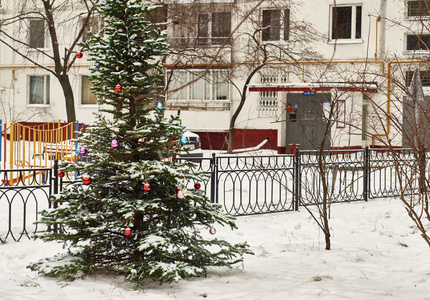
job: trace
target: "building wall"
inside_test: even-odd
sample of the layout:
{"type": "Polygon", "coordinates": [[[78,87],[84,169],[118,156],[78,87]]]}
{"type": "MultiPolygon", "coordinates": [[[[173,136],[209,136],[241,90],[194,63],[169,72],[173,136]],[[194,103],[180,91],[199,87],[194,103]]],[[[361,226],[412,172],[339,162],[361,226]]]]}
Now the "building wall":
{"type": "MultiPolygon", "coordinates": [[[[387,94],[387,69],[390,63],[395,60],[406,61],[414,59],[426,59],[425,53],[405,52],[407,27],[420,32],[422,26],[405,17],[405,0],[364,0],[359,3],[351,1],[341,0],[336,1],[337,6],[361,4],[363,8],[361,28],[362,37],[352,42],[337,41],[333,42],[330,38],[330,26],[331,6],[336,2],[327,0],[291,1],[290,6],[279,1],[273,2],[266,1],[254,11],[257,16],[261,16],[262,10],[272,8],[277,4],[290,7],[292,21],[308,23],[325,37],[309,41],[307,47],[318,51],[318,62],[331,62],[327,64],[316,64],[316,61],[304,61],[297,65],[276,65],[289,74],[285,83],[308,83],[317,81],[332,82],[357,82],[362,81],[377,82],[379,90],[375,93],[367,95],[381,110],[370,108],[369,124],[369,135],[384,132],[388,124],[376,117],[383,110],[390,109],[391,113],[401,117],[400,95],[405,93],[392,84],[391,100],[387,94]]],[[[28,78],[32,75],[49,75],[47,71],[33,65],[14,53],[3,44],[0,44],[0,119],[7,121],[19,121],[40,122],[66,119],[64,100],[61,88],[54,76],[50,74],[50,93],[51,103],[47,105],[28,105],[28,78]]],[[[189,130],[197,132],[202,136],[204,147],[215,147],[224,148],[224,141],[232,114],[239,105],[240,94],[237,88],[229,84],[228,99],[209,101],[179,101],[168,98],[165,104],[167,116],[175,113],[180,108],[184,126],[189,130]]],[[[277,111],[264,111],[260,109],[260,93],[247,90],[245,104],[236,122],[237,133],[247,138],[239,140],[234,147],[247,147],[259,144],[263,136],[270,135],[270,148],[285,149],[285,106],[286,92],[280,92],[276,95],[277,101],[277,111]]],[[[346,122],[351,122],[352,126],[339,127],[335,125],[332,134],[332,147],[361,147],[372,144],[372,138],[362,139],[360,132],[363,92],[355,92],[338,98],[344,101],[346,122]]],[[[233,80],[236,86],[241,89],[250,70],[246,64],[252,61],[252,57],[247,57],[245,50],[248,41],[242,37],[218,53],[219,47],[205,48],[212,64],[226,68],[235,74],[233,80]]],[[[81,76],[89,73],[88,64],[85,57],[76,61],[69,74],[75,94],[75,104],[77,119],[88,124],[94,120],[93,113],[98,111],[98,105],[81,105],[81,76]]],[[[249,21],[242,22],[244,13],[256,5],[257,1],[238,0],[234,1],[210,1],[212,6],[219,11],[231,9],[232,13],[231,29],[235,30],[233,37],[252,31],[255,24],[249,21]]],[[[16,1],[7,1],[0,10],[2,20],[16,14],[19,7],[13,7],[16,1]]],[[[59,35],[65,45],[75,29],[68,27],[61,30],[59,35]]],[[[53,64],[36,53],[30,53],[31,57],[51,69],[53,64]]],[[[392,125],[390,138],[400,143],[401,139],[392,125]]],[[[261,83],[261,76],[259,72],[251,80],[250,85],[261,83]]],[[[204,61],[190,61],[186,64],[196,66],[205,67],[204,61]]],[[[404,63],[400,66],[399,70],[411,69],[416,65],[404,63]]],[[[166,69],[171,69],[175,61],[175,57],[169,57],[166,69]]],[[[176,19],[168,29],[170,34],[179,26],[176,19]]],[[[27,34],[14,27],[9,33],[27,34]]],[[[79,6],[75,6],[74,12],[78,11],[79,6]]],[[[182,1],[188,5],[192,1],[182,1]]],[[[296,32],[300,33],[300,27],[296,32]]]]}

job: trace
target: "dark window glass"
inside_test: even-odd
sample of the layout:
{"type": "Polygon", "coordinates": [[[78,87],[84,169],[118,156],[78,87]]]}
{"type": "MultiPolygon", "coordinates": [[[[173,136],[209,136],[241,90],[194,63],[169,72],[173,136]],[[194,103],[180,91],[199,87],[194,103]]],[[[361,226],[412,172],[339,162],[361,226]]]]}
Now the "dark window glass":
{"type": "Polygon", "coordinates": [[[352,30],[351,31],[352,21],[352,6],[346,7],[333,7],[332,10],[333,19],[332,22],[332,39],[350,39],[352,38],[351,34],[352,30]]]}
{"type": "Polygon", "coordinates": [[[284,12],[284,40],[289,40],[290,26],[290,10],[288,9],[287,8],[284,12]]]}
{"type": "Polygon", "coordinates": [[[218,12],[212,14],[212,38],[213,36],[212,42],[215,43],[222,43],[226,37],[227,38],[230,34],[231,32],[231,13],[229,12],[218,12]]]}
{"type": "Polygon", "coordinates": [[[270,41],[279,40],[280,38],[280,25],[281,27],[280,11],[278,10],[264,10],[263,13],[262,23],[263,27],[262,36],[263,41],[270,41]]]}
{"type": "Polygon", "coordinates": [[[356,39],[360,39],[361,37],[361,31],[362,13],[362,8],[361,6],[357,6],[356,9],[356,30],[355,37],[356,39]]]}
{"type": "MultiPolygon", "coordinates": [[[[420,71],[420,77],[422,85],[423,86],[429,87],[430,85],[430,71],[420,71]]],[[[415,71],[407,71],[406,74],[406,87],[409,87],[411,84],[412,79],[414,72],[415,71]]]]}
{"type": "Polygon", "coordinates": [[[44,34],[45,30],[44,25],[44,21],[42,20],[30,20],[30,36],[29,43],[30,47],[35,48],[44,48],[44,34]]]}
{"type": "Polygon", "coordinates": [[[430,35],[419,35],[421,36],[413,35],[408,35],[407,38],[407,42],[406,49],[409,50],[423,50],[428,51],[430,46],[430,35]]]}
{"type": "Polygon", "coordinates": [[[207,44],[208,40],[208,31],[209,27],[208,26],[209,18],[208,14],[202,14],[198,15],[198,33],[197,31],[198,37],[198,43],[201,44],[207,44]]]}
{"type": "Polygon", "coordinates": [[[408,1],[407,6],[407,16],[429,16],[430,14],[430,0],[420,0],[418,1],[408,1]]]}

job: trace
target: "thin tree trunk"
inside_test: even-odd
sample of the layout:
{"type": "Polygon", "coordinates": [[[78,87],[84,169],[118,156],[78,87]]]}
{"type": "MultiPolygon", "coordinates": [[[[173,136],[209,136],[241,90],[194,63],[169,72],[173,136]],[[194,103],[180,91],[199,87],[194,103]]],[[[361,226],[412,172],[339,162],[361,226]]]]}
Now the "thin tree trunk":
{"type": "Polygon", "coordinates": [[[67,121],[70,122],[75,122],[76,120],[75,107],[73,90],[70,83],[68,76],[65,76],[58,79],[62,88],[65,99],[66,112],[67,116],[67,121]]]}

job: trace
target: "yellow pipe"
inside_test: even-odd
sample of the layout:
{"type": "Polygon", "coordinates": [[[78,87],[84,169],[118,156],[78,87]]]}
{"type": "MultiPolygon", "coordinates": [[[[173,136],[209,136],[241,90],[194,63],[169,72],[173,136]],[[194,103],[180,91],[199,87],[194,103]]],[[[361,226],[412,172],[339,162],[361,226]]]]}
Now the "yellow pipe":
{"type": "Polygon", "coordinates": [[[13,169],[13,165],[14,149],[13,145],[14,135],[14,121],[11,121],[10,124],[10,138],[9,140],[10,146],[9,150],[10,154],[10,169],[13,169]]]}
{"type": "Polygon", "coordinates": [[[419,61],[408,60],[406,61],[393,61],[388,63],[387,70],[387,110],[386,123],[387,121],[386,130],[387,128],[386,133],[380,134],[376,134],[372,135],[372,146],[376,145],[375,144],[375,137],[387,137],[390,133],[390,122],[391,118],[390,116],[391,88],[391,65],[394,64],[410,64],[425,63],[429,63],[430,61],[429,60],[419,61]]]}

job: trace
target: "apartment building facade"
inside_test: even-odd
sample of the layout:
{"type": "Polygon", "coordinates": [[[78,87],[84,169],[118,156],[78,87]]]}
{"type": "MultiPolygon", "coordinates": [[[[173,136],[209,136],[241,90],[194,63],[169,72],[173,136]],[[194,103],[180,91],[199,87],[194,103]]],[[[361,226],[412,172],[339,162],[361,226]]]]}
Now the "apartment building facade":
{"type": "MultiPolygon", "coordinates": [[[[402,146],[403,102],[411,97],[410,89],[413,75],[418,73],[424,96],[430,92],[430,74],[427,74],[430,34],[428,29],[430,13],[429,0],[365,0],[358,2],[342,0],[283,1],[279,0],[250,1],[246,0],[220,0],[214,1],[164,0],[151,17],[154,25],[167,30],[171,53],[165,62],[165,115],[174,114],[180,109],[183,123],[186,128],[199,134],[205,148],[227,149],[229,129],[235,128],[234,148],[253,147],[269,137],[268,146],[282,153],[288,152],[297,145],[304,149],[315,149],[324,141],[324,148],[360,148],[366,146],[383,146],[388,140],[397,146],[402,146]]],[[[48,69],[55,69],[49,58],[53,53],[46,21],[30,14],[30,18],[12,22],[13,17],[24,10],[16,3],[2,2],[0,9],[2,19],[0,53],[0,120],[11,121],[42,122],[66,118],[63,90],[57,79],[48,69]],[[19,44],[14,39],[25,40],[25,44],[19,44]]],[[[80,121],[89,123],[100,108],[90,90],[91,83],[86,79],[90,65],[83,50],[83,57],[74,59],[68,71],[75,98],[76,117],[80,121]]],[[[81,0],[76,0],[76,5],[65,8],[58,17],[68,21],[59,26],[59,42],[64,55],[77,53],[81,50],[76,44],[70,49],[71,41],[79,30],[82,19],[76,11],[85,11],[81,0]]],[[[86,26],[96,32],[102,28],[102,23],[95,12],[86,26]]],[[[80,39],[87,39],[85,33],[80,39]]]]}

